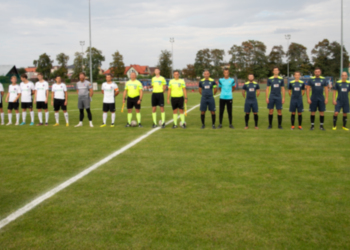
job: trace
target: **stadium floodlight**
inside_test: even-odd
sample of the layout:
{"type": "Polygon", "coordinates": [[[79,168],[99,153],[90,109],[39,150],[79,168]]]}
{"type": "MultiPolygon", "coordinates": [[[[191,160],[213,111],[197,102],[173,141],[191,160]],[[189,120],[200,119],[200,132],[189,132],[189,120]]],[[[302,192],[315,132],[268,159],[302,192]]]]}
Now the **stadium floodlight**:
{"type": "Polygon", "coordinates": [[[291,36],[292,35],[288,34],[284,36],[286,37],[285,38],[287,41],[287,77],[289,77],[289,61],[288,57],[289,43],[290,38],[291,40],[291,36]]]}
{"type": "Polygon", "coordinates": [[[92,59],[91,48],[92,44],[91,33],[91,0],[89,0],[89,33],[90,47],[89,52],[90,50],[90,82],[93,83],[92,72],[92,59]]]}
{"type": "MultiPolygon", "coordinates": [[[[84,49],[85,41],[80,41],[80,45],[82,46],[82,58],[85,58],[84,57],[84,49]]],[[[84,60],[82,59],[82,71],[83,69],[83,64],[84,60]]]]}
{"type": "Polygon", "coordinates": [[[340,78],[341,76],[341,75],[343,71],[344,66],[343,63],[343,0],[341,0],[341,56],[340,71],[340,78]]]}
{"type": "Polygon", "coordinates": [[[172,59],[171,74],[171,79],[173,76],[173,70],[174,60],[173,45],[175,41],[174,38],[170,38],[170,42],[172,45],[172,59]]]}

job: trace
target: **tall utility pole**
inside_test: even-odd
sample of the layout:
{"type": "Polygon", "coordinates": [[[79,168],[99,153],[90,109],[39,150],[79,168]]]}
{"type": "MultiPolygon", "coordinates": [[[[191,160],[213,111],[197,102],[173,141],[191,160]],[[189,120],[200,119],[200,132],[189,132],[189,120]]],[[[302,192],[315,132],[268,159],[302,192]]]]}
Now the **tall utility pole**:
{"type": "Polygon", "coordinates": [[[341,76],[341,75],[343,71],[344,66],[343,63],[343,0],[341,0],[341,56],[340,71],[340,78],[341,76]]]}
{"type": "Polygon", "coordinates": [[[173,45],[175,41],[174,42],[174,38],[170,38],[170,42],[172,46],[172,59],[171,74],[171,79],[173,76],[173,72],[174,60],[173,45]]]}
{"type": "Polygon", "coordinates": [[[85,41],[80,41],[80,45],[82,46],[82,70],[83,72],[84,58],[84,49],[85,41]]]}
{"type": "Polygon", "coordinates": [[[287,41],[287,76],[289,79],[289,61],[288,57],[289,43],[290,38],[291,40],[291,36],[292,35],[288,34],[284,36],[286,37],[285,38],[287,41]]]}
{"type": "Polygon", "coordinates": [[[93,83],[92,72],[92,56],[91,49],[92,45],[91,32],[91,2],[90,4],[91,0],[89,0],[89,34],[90,46],[90,50],[89,48],[90,52],[90,82],[93,83]]]}

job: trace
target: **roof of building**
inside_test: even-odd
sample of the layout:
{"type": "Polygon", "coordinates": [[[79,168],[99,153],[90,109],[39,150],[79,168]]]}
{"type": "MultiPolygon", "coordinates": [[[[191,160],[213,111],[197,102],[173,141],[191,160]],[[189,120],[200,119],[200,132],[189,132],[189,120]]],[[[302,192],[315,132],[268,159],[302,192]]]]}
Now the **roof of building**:
{"type": "Polygon", "coordinates": [[[125,71],[124,74],[128,74],[126,73],[131,69],[129,68],[134,68],[137,72],[139,74],[143,74],[145,75],[150,73],[146,70],[150,68],[147,66],[134,65],[130,65],[130,66],[125,67],[125,71]]]}
{"type": "Polygon", "coordinates": [[[25,68],[25,70],[27,73],[30,72],[36,72],[36,69],[38,68],[34,67],[27,67],[29,68],[25,68]]]}
{"type": "Polygon", "coordinates": [[[0,76],[6,76],[15,66],[13,65],[0,65],[0,76]]]}

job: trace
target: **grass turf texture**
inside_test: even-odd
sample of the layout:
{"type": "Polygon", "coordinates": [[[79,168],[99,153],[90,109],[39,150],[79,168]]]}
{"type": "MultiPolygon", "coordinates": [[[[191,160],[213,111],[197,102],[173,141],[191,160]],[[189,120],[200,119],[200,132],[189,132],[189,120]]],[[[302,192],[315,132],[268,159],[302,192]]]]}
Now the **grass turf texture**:
{"type": "MultiPolygon", "coordinates": [[[[103,249],[107,248],[130,249],[228,249],[236,248],[345,249],[350,245],[350,182],[348,158],[349,134],[341,129],[341,119],[338,120],[338,131],[332,131],[332,112],[326,112],[326,131],[319,131],[317,121],[315,131],[309,131],[309,112],[304,113],[304,131],[290,131],[289,97],[286,101],[284,115],[284,130],[267,130],[267,111],[263,92],[259,99],[260,109],[259,130],[254,130],[252,114],[249,130],[244,130],[243,98],[240,93],[234,93],[233,114],[235,130],[229,130],[226,113],[222,130],[210,130],[210,116],[207,112],[207,129],[200,130],[200,115],[197,109],[189,113],[187,119],[188,129],[171,130],[170,126],[157,132],[127,151],[0,230],[0,249],[103,249]]],[[[71,127],[65,128],[64,116],[60,112],[60,127],[1,126],[0,163],[0,220],[26,203],[135,139],[149,130],[152,123],[150,94],[146,94],[143,102],[142,117],[143,128],[124,128],[126,121],[126,111],[120,114],[121,98],[117,97],[117,115],[115,128],[99,128],[102,118],[102,95],[95,94],[92,105],[95,128],[89,128],[87,118],[83,128],[74,128],[80,114],[76,109],[77,96],[70,92],[68,105],[71,127]]],[[[200,95],[192,92],[189,96],[189,107],[199,103],[200,95]]],[[[171,108],[166,106],[167,120],[172,119],[171,108]]],[[[50,120],[52,126],[54,118],[51,111],[50,120]]],[[[275,112],[274,125],[276,129],[277,117],[275,112]]],[[[328,103],[328,110],[333,110],[333,106],[328,103]]]]}

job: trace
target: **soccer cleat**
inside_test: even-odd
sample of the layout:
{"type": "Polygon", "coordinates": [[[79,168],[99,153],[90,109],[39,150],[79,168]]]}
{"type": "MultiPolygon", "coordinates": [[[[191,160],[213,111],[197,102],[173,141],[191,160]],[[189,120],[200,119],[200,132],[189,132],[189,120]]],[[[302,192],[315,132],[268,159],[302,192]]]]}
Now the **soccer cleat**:
{"type": "Polygon", "coordinates": [[[100,126],[101,128],[106,127],[106,124],[103,124],[100,126]]]}
{"type": "Polygon", "coordinates": [[[153,124],[152,128],[156,128],[158,126],[155,124],[153,124]]]}
{"type": "Polygon", "coordinates": [[[183,125],[181,127],[184,129],[186,129],[186,123],[183,123],[183,125]]]}
{"type": "Polygon", "coordinates": [[[222,124],[219,124],[218,127],[218,129],[221,129],[222,128],[222,124]]]}
{"type": "Polygon", "coordinates": [[[300,130],[303,130],[302,126],[298,126],[299,131],[300,130]]]}
{"type": "Polygon", "coordinates": [[[93,128],[94,127],[92,122],[90,122],[90,127],[93,128]]]}
{"type": "Polygon", "coordinates": [[[66,123],[66,127],[69,127],[69,123],[66,123]]]}
{"type": "Polygon", "coordinates": [[[45,126],[48,126],[48,123],[45,123],[45,126]]]}
{"type": "Polygon", "coordinates": [[[314,130],[314,126],[312,125],[310,129],[312,132],[314,130]]]}
{"type": "Polygon", "coordinates": [[[294,130],[295,128],[295,126],[291,126],[291,130],[294,130]]]}
{"type": "Polygon", "coordinates": [[[332,130],[335,130],[333,131],[337,130],[337,127],[332,127],[332,130]]]}
{"type": "Polygon", "coordinates": [[[205,129],[205,125],[203,124],[201,128],[201,129],[205,129]]]}
{"type": "Polygon", "coordinates": [[[27,123],[23,122],[19,125],[21,126],[26,125],[26,124],[27,123]]]}
{"type": "Polygon", "coordinates": [[[60,125],[59,124],[57,123],[52,126],[56,127],[60,125]]]}
{"type": "Polygon", "coordinates": [[[247,130],[248,128],[248,126],[245,126],[247,127],[243,128],[247,130]]]}
{"type": "Polygon", "coordinates": [[[78,123],[75,127],[82,127],[84,125],[81,123],[82,122],[78,123]]]}
{"type": "Polygon", "coordinates": [[[172,129],[176,129],[178,127],[175,125],[173,125],[172,129]]]}
{"type": "Polygon", "coordinates": [[[5,125],[7,126],[12,125],[12,122],[9,122],[5,125]]]}
{"type": "Polygon", "coordinates": [[[272,129],[272,125],[270,125],[269,124],[268,129],[272,129]]]}
{"type": "Polygon", "coordinates": [[[142,128],[143,126],[142,127],[141,123],[139,123],[138,127],[142,128]]]}
{"type": "Polygon", "coordinates": [[[111,124],[110,127],[113,128],[116,126],[113,124],[111,124]]]}
{"type": "Polygon", "coordinates": [[[212,129],[216,129],[215,125],[213,123],[212,128],[212,129]]]}
{"type": "Polygon", "coordinates": [[[32,122],[28,125],[33,126],[34,126],[34,122],[32,122]]]}
{"type": "Polygon", "coordinates": [[[35,126],[43,126],[43,123],[39,123],[35,126]]]}
{"type": "Polygon", "coordinates": [[[229,128],[234,129],[234,127],[231,123],[231,125],[229,125],[229,128]]]}
{"type": "Polygon", "coordinates": [[[279,125],[278,128],[279,129],[283,129],[283,127],[279,125]]]}
{"type": "Polygon", "coordinates": [[[130,127],[130,124],[128,123],[124,126],[126,127],[130,127]]]}
{"type": "Polygon", "coordinates": [[[348,131],[350,130],[346,127],[342,127],[343,130],[348,131]]]}
{"type": "Polygon", "coordinates": [[[256,127],[254,128],[257,130],[260,128],[256,127]]]}
{"type": "Polygon", "coordinates": [[[322,126],[320,126],[320,130],[325,131],[325,128],[322,126]]]}
{"type": "Polygon", "coordinates": [[[166,128],[165,127],[165,123],[162,124],[162,129],[166,128]]]}

